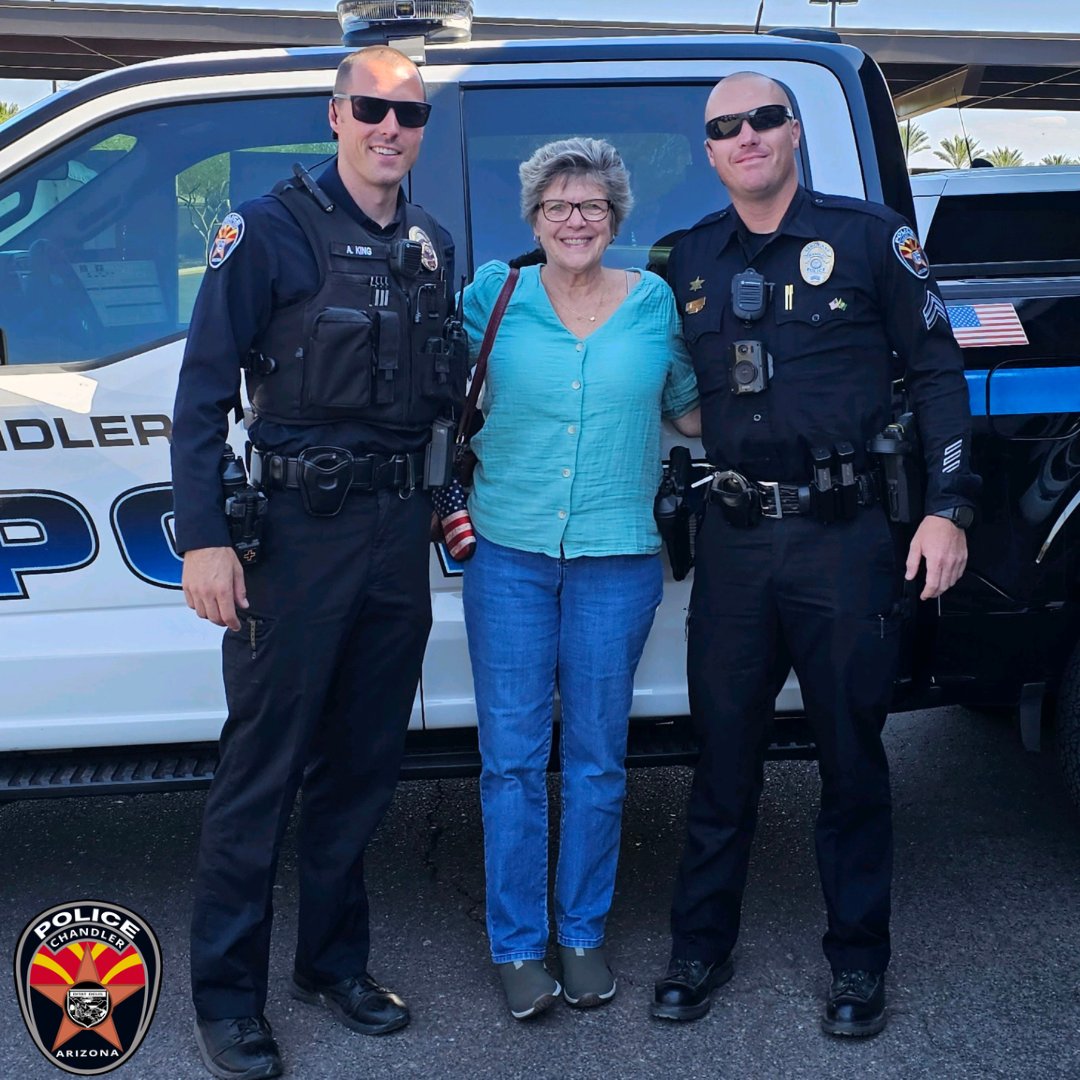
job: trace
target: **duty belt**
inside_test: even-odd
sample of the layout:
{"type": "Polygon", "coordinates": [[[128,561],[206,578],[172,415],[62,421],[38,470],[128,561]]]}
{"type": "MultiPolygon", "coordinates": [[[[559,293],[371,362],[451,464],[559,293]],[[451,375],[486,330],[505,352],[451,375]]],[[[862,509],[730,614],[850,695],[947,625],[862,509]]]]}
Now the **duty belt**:
{"type": "MultiPolygon", "coordinates": [[[[811,485],[752,480],[732,470],[722,470],[712,475],[708,490],[708,502],[722,503],[723,483],[733,481],[741,488],[756,496],[762,517],[779,519],[786,516],[807,515],[813,512],[813,494],[811,485]]],[[[871,473],[857,473],[854,478],[857,486],[857,504],[862,507],[875,506],[878,501],[876,477],[871,473]]]]}
{"type": "MultiPolygon", "coordinates": [[[[352,477],[348,489],[371,492],[386,489],[407,490],[419,486],[423,476],[425,452],[420,451],[390,456],[372,454],[352,457],[352,477]]],[[[251,476],[253,485],[269,490],[293,490],[299,488],[300,458],[252,450],[251,476]]]]}

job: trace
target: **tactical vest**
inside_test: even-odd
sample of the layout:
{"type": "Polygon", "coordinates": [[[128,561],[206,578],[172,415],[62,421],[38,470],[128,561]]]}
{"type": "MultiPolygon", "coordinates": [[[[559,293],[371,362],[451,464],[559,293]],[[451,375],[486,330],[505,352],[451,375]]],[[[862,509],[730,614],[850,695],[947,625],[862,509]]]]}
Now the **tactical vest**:
{"type": "Polygon", "coordinates": [[[446,279],[446,258],[435,221],[419,207],[404,204],[404,224],[391,240],[374,236],[336,206],[326,211],[309,192],[285,180],[272,190],[300,225],[317,260],[321,285],[309,299],[277,310],[254,345],[246,369],[248,395],[256,414],[284,423],[313,424],[352,419],[390,428],[420,429],[450,412],[464,396],[467,357],[448,330],[452,283],[446,279]]]}

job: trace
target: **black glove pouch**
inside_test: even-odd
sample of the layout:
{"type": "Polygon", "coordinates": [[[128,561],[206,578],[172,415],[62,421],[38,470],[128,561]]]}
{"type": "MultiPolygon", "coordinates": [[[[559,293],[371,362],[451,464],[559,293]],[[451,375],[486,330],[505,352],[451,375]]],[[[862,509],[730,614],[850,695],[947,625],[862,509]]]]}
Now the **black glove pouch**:
{"type": "Polygon", "coordinates": [[[303,450],[297,459],[297,479],[304,509],[310,516],[331,517],[339,513],[348,494],[354,475],[354,456],[347,450],[334,447],[316,447],[303,450]]]}

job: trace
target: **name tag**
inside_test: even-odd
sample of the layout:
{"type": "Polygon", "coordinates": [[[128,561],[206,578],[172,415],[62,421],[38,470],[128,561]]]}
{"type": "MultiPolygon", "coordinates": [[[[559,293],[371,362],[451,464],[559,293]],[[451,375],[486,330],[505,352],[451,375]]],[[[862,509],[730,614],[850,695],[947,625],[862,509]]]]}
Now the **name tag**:
{"type": "Polygon", "coordinates": [[[369,258],[374,256],[375,252],[371,246],[338,242],[331,242],[330,250],[332,255],[358,258],[369,258]]]}

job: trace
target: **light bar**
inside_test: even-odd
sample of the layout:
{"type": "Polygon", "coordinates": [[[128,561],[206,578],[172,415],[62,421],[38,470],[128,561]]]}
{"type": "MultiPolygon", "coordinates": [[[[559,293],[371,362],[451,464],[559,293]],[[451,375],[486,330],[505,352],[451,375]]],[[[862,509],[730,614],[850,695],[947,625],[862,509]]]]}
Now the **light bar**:
{"type": "Polygon", "coordinates": [[[422,37],[429,42],[460,42],[470,40],[473,9],[472,0],[338,0],[337,11],[345,45],[357,45],[400,37],[422,37]]]}

